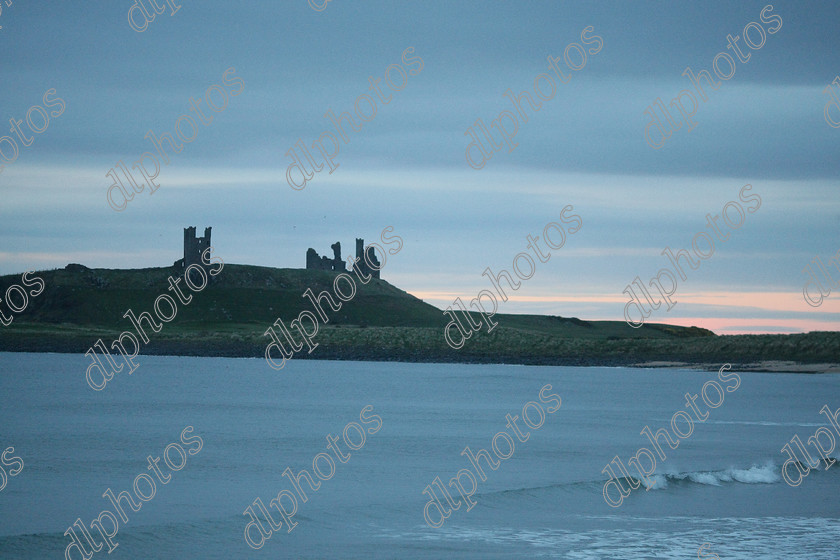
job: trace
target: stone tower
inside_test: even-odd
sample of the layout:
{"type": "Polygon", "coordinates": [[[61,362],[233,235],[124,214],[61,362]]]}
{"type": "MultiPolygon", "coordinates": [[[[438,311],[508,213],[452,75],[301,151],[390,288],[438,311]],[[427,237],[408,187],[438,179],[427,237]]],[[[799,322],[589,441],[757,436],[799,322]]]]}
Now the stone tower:
{"type": "Polygon", "coordinates": [[[204,237],[196,237],[196,228],[193,226],[184,229],[184,254],[182,267],[185,269],[191,265],[196,264],[200,266],[204,266],[201,257],[202,253],[211,245],[211,227],[205,227],[204,237]]]}
{"type": "Polygon", "coordinates": [[[367,248],[367,251],[364,250],[364,240],[361,238],[356,238],[356,257],[358,260],[355,265],[363,275],[368,275],[378,279],[380,278],[380,270],[382,267],[376,256],[374,248],[372,246],[367,248]],[[377,269],[373,269],[368,263],[369,263],[377,267],[377,269]],[[364,257],[365,251],[367,254],[367,258],[364,257]]]}

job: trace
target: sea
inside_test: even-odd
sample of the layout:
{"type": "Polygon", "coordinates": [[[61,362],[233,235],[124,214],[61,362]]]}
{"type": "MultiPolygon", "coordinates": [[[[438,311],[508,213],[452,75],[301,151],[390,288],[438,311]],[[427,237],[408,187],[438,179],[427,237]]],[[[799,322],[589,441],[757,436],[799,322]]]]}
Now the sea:
{"type": "MultiPolygon", "coordinates": [[[[201,438],[201,449],[181,460],[176,445],[169,450],[176,472],[159,462],[160,470],[172,477],[134,512],[123,502],[128,521],[120,520],[113,550],[87,551],[88,558],[129,559],[648,559],[840,559],[840,466],[814,469],[794,488],[781,479],[782,447],[797,434],[804,444],[821,426],[832,430],[821,407],[840,408],[840,375],[737,372],[741,384],[713,410],[696,401],[710,416],[658,462],[648,490],[643,483],[616,508],[604,502],[605,467],[617,455],[625,466],[640,447],[652,447],[641,429],[668,428],[676,412],[687,410],[685,393],[696,394],[719,373],[675,368],[662,369],[292,360],[277,372],[260,359],[141,356],[134,374],[117,373],[101,392],[90,389],[84,375],[90,360],[79,354],[0,353],[0,449],[15,448],[4,458],[20,457],[24,468],[10,477],[0,494],[0,560],[83,558],[65,533],[80,518],[99,544],[102,536],[89,525],[104,510],[115,510],[103,493],[131,491],[139,474],[154,476],[148,458],[159,458],[172,442],[193,453],[199,446],[181,443],[182,431],[201,438]],[[307,502],[298,497],[292,532],[282,525],[254,550],[243,537],[250,517],[242,513],[259,498],[266,507],[282,490],[294,491],[283,470],[313,472],[313,458],[328,451],[328,434],[339,438],[368,405],[366,417],[379,416],[382,425],[367,424],[364,443],[355,451],[338,442],[347,462],[335,461],[335,472],[314,492],[302,481],[307,502]],[[495,440],[505,458],[494,471],[480,458],[485,477],[476,476],[475,506],[455,509],[439,528],[426,523],[423,511],[430,498],[422,492],[437,476],[444,484],[465,469],[476,472],[461,450],[486,451],[495,459],[494,436],[504,430],[516,444],[511,451],[502,435],[495,440]],[[539,392],[548,384],[561,401],[560,408],[549,414],[539,392]],[[522,424],[523,407],[531,401],[546,409],[542,424],[536,405],[526,407],[534,429],[522,424]],[[520,441],[506,425],[515,414],[526,441],[520,441]]],[[[138,490],[149,498],[150,488],[141,476],[138,490]]],[[[356,448],[362,442],[358,431],[347,430],[356,448]]]]}

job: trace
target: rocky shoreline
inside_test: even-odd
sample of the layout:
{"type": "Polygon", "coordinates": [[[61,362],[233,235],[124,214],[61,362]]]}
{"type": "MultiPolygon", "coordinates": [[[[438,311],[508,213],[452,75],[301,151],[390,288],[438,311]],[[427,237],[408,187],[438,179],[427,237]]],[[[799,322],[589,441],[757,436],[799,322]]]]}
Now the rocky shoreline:
{"type": "MultiPolygon", "coordinates": [[[[317,347],[311,354],[301,351],[291,359],[306,359],[435,363],[496,363],[530,365],[670,368],[687,368],[715,371],[725,362],[742,371],[817,373],[840,373],[840,333],[820,332],[791,335],[733,335],[666,339],[595,339],[565,338],[501,327],[490,334],[477,334],[459,350],[452,349],[443,342],[438,329],[409,327],[388,327],[342,328],[326,327],[316,336],[317,347]]],[[[140,355],[160,355],[263,358],[267,340],[260,336],[256,325],[223,332],[199,330],[158,333],[141,351],[140,355]]],[[[6,332],[0,339],[0,351],[73,353],[82,355],[99,339],[110,341],[119,335],[117,331],[66,326],[33,325],[29,328],[6,332]]]]}

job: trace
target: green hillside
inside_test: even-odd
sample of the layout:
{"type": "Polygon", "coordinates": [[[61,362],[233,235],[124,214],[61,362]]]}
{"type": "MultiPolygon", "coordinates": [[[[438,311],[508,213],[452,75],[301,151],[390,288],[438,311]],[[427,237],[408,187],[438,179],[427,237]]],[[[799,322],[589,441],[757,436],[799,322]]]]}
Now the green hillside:
{"type": "MultiPolygon", "coordinates": [[[[179,304],[176,319],[164,326],[166,331],[196,330],[225,331],[250,325],[262,332],[280,316],[287,324],[304,309],[314,311],[314,306],[302,295],[309,287],[316,294],[326,291],[333,295],[333,281],[339,273],[329,271],[275,268],[227,264],[202,292],[193,293],[181,282],[182,292],[194,296],[188,305],[179,304]]],[[[92,269],[71,265],[66,268],[35,273],[47,283],[44,292],[30,300],[29,307],[12,324],[29,323],[117,329],[129,328],[132,324],[122,316],[130,308],[137,316],[144,311],[152,312],[155,299],[162,294],[174,295],[168,288],[168,277],[177,278],[178,271],[172,267],[122,270],[92,269]]],[[[443,328],[449,319],[438,309],[380,279],[373,279],[365,285],[357,281],[357,294],[336,312],[323,302],[331,326],[443,328]]],[[[501,326],[550,335],[578,338],[667,338],[683,336],[711,336],[712,332],[701,329],[652,325],[635,330],[622,322],[599,321],[591,322],[552,316],[498,314],[494,318],[501,326]]],[[[0,295],[9,284],[20,283],[20,275],[0,276],[0,295]]],[[[478,321],[482,317],[477,313],[470,313],[478,321]]]]}
{"type": "MultiPolygon", "coordinates": [[[[278,317],[288,320],[295,319],[302,309],[314,309],[302,293],[309,287],[317,294],[325,290],[333,294],[333,280],[338,273],[318,270],[286,269],[227,264],[203,291],[195,293],[180,282],[182,292],[194,298],[187,306],[179,304],[176,319],[166,325],[166,329],[221,328],[235,324],[270,325],[278,317]]],[[[171,267],[123,270],[71,268],[37,273],[47,285],[44,293],[31,300],[30,305],[20,318],[28,322],[122,328],[132,326],[122,315],[131,308],[137,316],[144,311],[152,312],[155,299],[162,294],[174,295],[169,289],[168,277],[178,278],[179,271],[171,267]]],[[[372,279],[367,285],[357,284],[359,289],[353,299],[335,313],[324,303],[332,324],[433,326],[439,322],[440,312],[433,307],[381,280],[372,279]]],[[[0,291],[5,292],[7,284],[20,283],[20,275],[0,277],[0,291]]]]}
{"type": "MultiPolygon", "coordinates": [[[[450,319],[440,310],[382,280],[372,279],[366,286],[357,281],[357,294],[336,312],[323,303],[329,320],[314,338],[318,345],[311,355],[302,350],[294,358],[492,362],[547,364],[625,365],[653,361],[673,361],[699,363],[747,362],[786,360],[807,363],[833,362],[840,353],[840,333],[811,333],[802,335],[717,336],[704,328],[649,324],[635,330],[622,321],[587,321],[569,317],[499,314],[492,318],[499,324],[489,335],[485,329],[472,335],[459,351],[446,346],[442,330],[450,319]]],[[[147,330],[151,342],[143,347],[140,354],[214,355],[219,356],[262,356],[269,339],[262,334],[279,316],[287,325],[304,310],[315,311],[303,291],[332,292],[336,272],[227,264],[202,292],[192,292],[181,283],[183,293],[194,297],[188,305],[178,304],[177,316],[157,333],[147,330]]],[[[8,327],[0,327],[0,351],[33,351],[84,352],[101,337],[108,344],[123,331],[134,329],[123,315],[130,308],[137,316],[146,311],[154,315],[154,301],[160,294],[172,295],[167,278],[177,278],[179,270],[171,267],[124,270],[91,269],[71,264],[67,268],[36,273],[47,285],[38,297],[30,297],[29,305],[8,327]]],[[[0,297],[10,284],[20,284],[20,275],[0,276],[0,297]]],[[[473,312],[476,322],[482,318],[473,312]]]]}

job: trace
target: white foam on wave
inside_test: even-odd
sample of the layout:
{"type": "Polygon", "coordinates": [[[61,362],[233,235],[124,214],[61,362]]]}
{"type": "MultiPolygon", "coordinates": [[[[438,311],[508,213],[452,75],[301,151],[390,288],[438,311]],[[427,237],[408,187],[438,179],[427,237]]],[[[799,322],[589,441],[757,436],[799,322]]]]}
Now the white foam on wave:
{"type": "Polygon", "coordinates": [[[753,466],[748,469],[739,469],[729,468],[726,472],[730,474],[732,478],[739,482],[752,484],[771,483],[778,483],[781,479],[780,474],[777,473],[775,464],[771,461],[762,466],[753,466]]]}
{"type": "Polygon", "coordinates": [[[647,481],[643,481],[645,484],[648,490],[653,490],[664,489],[668,487],[668,475],[658,474],[654,474],[648,477],[651,481],[649,485],[647,481]]]}
{"type": "Polygon", "coordinates": [[[780,482],[781,477],[774,462],[770,460],[762,466],[754,465],[747,469],[743,469],[731,467],[721,471],[708,471],[655,473],[649,477],[650,483],[644,482],[648,490],[667,489],[669,481],[676,481],[689,480],[694,483],[721,487],[721,483],[727,483],[736,482],[748,484],[771,484],[780,482]]]}
{"type": "Polygon", "coordinates": [[[719,486],[721,481],[725,479],[725,472],[721,475],[717,475],[712,473],[700,472],[695,473],[688,473],[689,479],[696,483],[719,486]]]}

